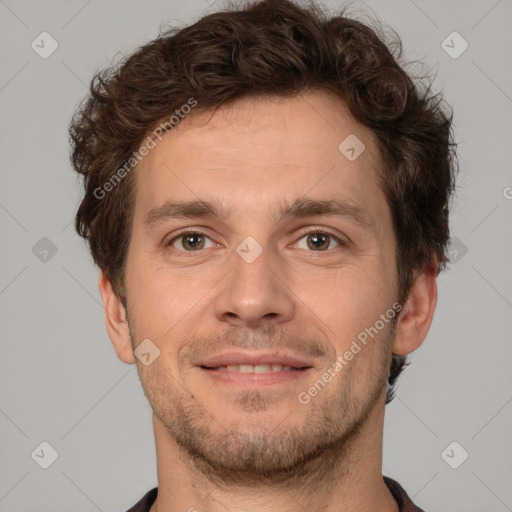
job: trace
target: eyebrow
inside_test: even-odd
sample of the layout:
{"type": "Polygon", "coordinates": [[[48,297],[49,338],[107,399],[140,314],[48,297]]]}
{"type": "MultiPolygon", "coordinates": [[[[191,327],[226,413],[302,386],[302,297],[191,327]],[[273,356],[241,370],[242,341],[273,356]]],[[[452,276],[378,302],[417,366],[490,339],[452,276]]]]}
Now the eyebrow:
{"type": "MultiPolygon", "coordinates": [[[[322,200],[305,197],[299,197],[293,201],[281,200],[272,214],[276,222],[288,218],[303,218],[317,216],[324,216],[348,218],[357,224],[366,231],[373,231],[373,225],[367,211],[349,200],[331,199],[322,200]]],[[[215,201],[198,200],[194,201],[175,201],[169,200],[162,205],[151,209],[147,214],[144,221],[144,227],[148,230],[169,220],[176,219],[214,218],[222,222],[231,217],[233,212],[222,203],[215,201]]]]}

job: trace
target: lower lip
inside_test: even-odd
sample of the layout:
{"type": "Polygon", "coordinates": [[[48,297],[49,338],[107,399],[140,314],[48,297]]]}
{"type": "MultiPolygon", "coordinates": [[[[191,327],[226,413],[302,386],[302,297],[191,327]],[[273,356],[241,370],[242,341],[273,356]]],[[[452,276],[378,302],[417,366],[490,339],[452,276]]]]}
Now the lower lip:
{"type": "Polygon", "coordinates": [[[199,367],[201,371],[217,382],[240,386],[253,387],[273,385],[284,383],[293,382],[302,378],[307,375],[312,368],[298,369],[300,370],[274,371],[261,373],[251,372],[246,373],[227,370],[216,370],[199,367]]]}

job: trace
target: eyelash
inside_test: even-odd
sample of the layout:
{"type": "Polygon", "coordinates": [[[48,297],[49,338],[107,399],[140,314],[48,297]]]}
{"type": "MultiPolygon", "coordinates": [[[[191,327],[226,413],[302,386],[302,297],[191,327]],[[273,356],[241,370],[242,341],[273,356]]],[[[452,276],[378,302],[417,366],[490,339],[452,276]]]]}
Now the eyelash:
{"type": "MultiPolygon", "coordinates": [[[[194,253],[200,252],[203,250],[192,251],[188,251],[177,249],[171,247],[175,241],[188,235],[198,235],[202,236],[211,240],[207,235],[199,231],[189,231],[183,232],[169,240],[165,245],[166,247],[170,248],[171,252],[176,253],[180,256],[177,257],[190,257],[194,255],[194,253]]],[[[312,230],[302,233],[300,237],[298,238],[296,243],[306,236],[313,234],[317,234],[326,235],[337,242],[341,247],[346,247],[347,243],[335,235],[326,231],[317,228],[312,230]]],[[[312,252],[316,252],[320,253],[325,252],[332,252],[334,249],[329,249],[325,251],[309,251],[312,252]]],[[[335,249],[340,249],[337,246],[335,249]]]]}

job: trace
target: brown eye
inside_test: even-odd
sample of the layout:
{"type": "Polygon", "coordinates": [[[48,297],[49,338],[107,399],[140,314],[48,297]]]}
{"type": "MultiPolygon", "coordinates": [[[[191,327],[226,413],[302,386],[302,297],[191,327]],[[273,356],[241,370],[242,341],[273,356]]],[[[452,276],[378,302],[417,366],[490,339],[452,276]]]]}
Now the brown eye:
{"type": "Polygon", "coordinates": [[[187,249],[190,248],[193,250],[195,250],[203,248],[204,244],[204,239],[202,235],[196,234],[189,234],[182,237],[181,238],[183,247],[187,249]]]}
{"type": "Polygon", "coordinates": [[[316,252],[324,252],[328,250],[337,248],[337,247],[345,245],[339,238],[331,234],[319,231],[315,231],[313,232],[307,233],[301,237],[298,243],[298,248],[309,250],[316,252]],[[300,247],[299,245],[301,240],[305,239],[305,246],[300,247]],[[336,244],[332,247],[333,243],[336,244]]]}
{"type": "Polygon", "coordinates": [[[307,235],[308,248],[309,247],[313,249],[325,250],[329,247],[330,237],[327,235],[319,233],[314,234],[307,235]]]}
{"type": "MultiPolygon", "coordinates": [[[[201,233],[197,232],[186,232],[188,233],[183,233],[169,241],[168,245],[174,250],[179,251],[191,252],[198,251],[205,248],[206,242],[207,240],[211,240],[207,236],[201,233]]],[[[214,246],[213,242],[211,246],[214,246]]]]}

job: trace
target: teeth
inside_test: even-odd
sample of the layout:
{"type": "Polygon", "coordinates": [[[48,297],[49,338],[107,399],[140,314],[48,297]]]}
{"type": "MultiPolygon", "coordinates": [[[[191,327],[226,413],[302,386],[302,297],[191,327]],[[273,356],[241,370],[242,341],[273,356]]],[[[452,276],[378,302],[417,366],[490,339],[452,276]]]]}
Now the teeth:
{"type": "Polygon", "coordinates": [[[224,370],[243,373],[260,373],[282,371],[290,371],[297,370],[290,366],[286,366],[275,364],[268,364],[254,365],[243,364],[239,365],[218,366],[215,370],[224,370]]]}

